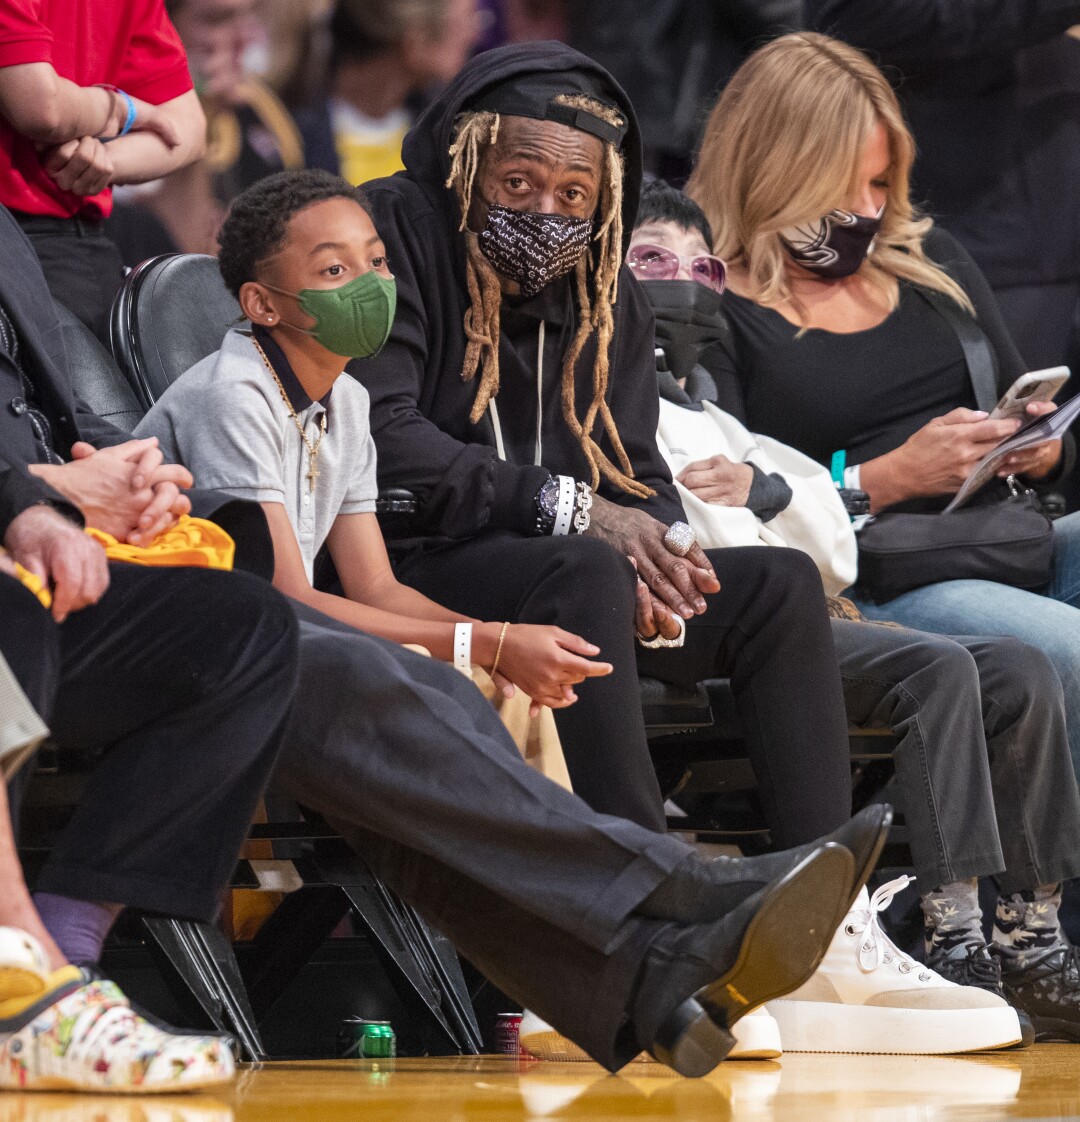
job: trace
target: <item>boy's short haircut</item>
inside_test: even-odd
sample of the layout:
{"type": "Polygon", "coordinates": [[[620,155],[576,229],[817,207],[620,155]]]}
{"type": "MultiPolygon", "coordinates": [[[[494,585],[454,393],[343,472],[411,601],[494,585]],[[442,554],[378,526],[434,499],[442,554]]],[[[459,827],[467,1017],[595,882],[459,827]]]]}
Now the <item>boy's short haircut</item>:
{"type": "Polygon", "coordinates": [[[651,222],[671,222],[684,229],[699,232],[711,250],[713,245],[712,231],[705,215],[697,203],[662,179],[654,179],[643,184],[635,227],[651,222]]]}
{"type": "Polygon", "coordinates": [[[257,182],[236,197],[218,235],[219,252],[218,259],[219,269],[227,288],[237,298],[242,284],[255,279],[256,265],[279,250],[284,239],[288,222],[298,212],[315,203],[338,197],[350,199],[370,213],[361,191],[341,177],[319,169],[305,169],[276,173],[257,182]]]}

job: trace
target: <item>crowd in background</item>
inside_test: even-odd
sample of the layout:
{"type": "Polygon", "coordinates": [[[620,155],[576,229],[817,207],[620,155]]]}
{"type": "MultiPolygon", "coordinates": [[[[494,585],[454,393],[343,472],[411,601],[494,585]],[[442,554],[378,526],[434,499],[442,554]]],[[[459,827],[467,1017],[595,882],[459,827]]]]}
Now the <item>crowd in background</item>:
{"type": "MultiPolygon", "coordinates": [[[[0,804],[0,883],[19,887],[0,908],[1,1086],[32,1085],[55,1063],[79,1086],[222,1083],[232,1072],[225,1044],[150,1024],[99,971],[103,941],[124,906],[209,919],[270,768],[290,796],[328,817],[372,867],[526,1009],[537,1049],[577,1047],[615,1071],[644,1048],[683,1074],[700,1074],[730,1055],[810,1049],[889,1051],[905,1027],[904,1051],[980,1051],[1056,1034],[1080,1042],[1080,959],[1058,920],[1066,885],[1080,870],[1080,645],[1071,613],[1079,606],[1080,479],[1071,435],[1016,452],[983,494],[985,511],[1040,505],[1042,570],[1026,583],[987,566],[886,588],[855,567],[864,517],[937,515],[977,460],[1021,423],[987,415],[1012,380],[1035,367],[1080,366],[1079,6],[901,0],[181,0],[127,0],[142,22],[103,8],[84,45],[51,33],[33,0],[24,0],[0,27],[0,376],[11,389],[0,435],[1,595],[0,648],[40,716],[103,764],[30,899],[0,804]],[[127,267],[176,252],[211,255],[244,319],[155,403],[131,436],[91,412],[79,393],[56,315],[68,311],[116,353],[109,317],[127,267]],[[728,678],[776,855],[710,863],[669,834],[640,705],[639,674],[679,687],[728,678]],[[919,962],[889,942],[877,919],[908,879],[865,891],[892,814],[879,803],[852,819],[848,724],[889,729],[925,931],[919,962]],[[263,577],[122,565],[197,513],[228,526],[246,502],[262,507],[263,577]],[[507,710],[516,688],[558,748],[560,784],[523,762],[507,710]],[[383,533],[373,514],[387,484],[423,498],[408,531],[383,533]],[[172,798],[113,814],[158,777],[172,798]],[[453,755],[456,782],[430,783],[440,746],[453,755]],[[482,665],[497,709],[461,675],[482,665]],[[984,915],[978,878],[996,877],[995,905],[984,915]],[[15,1054],[40,1036],[47,1062],[15,1054]],[[90,698],[106,716],[85,731],[90,698]]],[[[224,562],[213,524],[171,548],[224,562]]],[[[1019,412],[1048,418],[1055,406],[1040,400],[1019,412]]]]}

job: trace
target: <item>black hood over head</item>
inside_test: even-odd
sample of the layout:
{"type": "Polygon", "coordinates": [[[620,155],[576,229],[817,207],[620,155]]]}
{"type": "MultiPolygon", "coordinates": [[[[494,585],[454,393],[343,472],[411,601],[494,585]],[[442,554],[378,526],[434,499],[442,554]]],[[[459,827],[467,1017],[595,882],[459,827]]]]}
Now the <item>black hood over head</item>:
{"type": "Polygon", "coordinates": [[[641,138],[633,108],[625,92],[602,66],[564,44],[549,41],[511,45],[486,51],[473,58],[417,120],[404,139],[401,155],[409,177],[444,191],[448,220],[456,232],[461,217],[453,191],[443,187],[450,171],[450,147],[456,118],[464,111],[486,107],[484,100],[498,89],[501,104],[522,106],[522,115],[534,116],[525,108],[546,94],[587,95],[616,108],[628,122],[619,149],[624,158],[623,215],[626,249],[638,210],[642,173],[641,138]]]}

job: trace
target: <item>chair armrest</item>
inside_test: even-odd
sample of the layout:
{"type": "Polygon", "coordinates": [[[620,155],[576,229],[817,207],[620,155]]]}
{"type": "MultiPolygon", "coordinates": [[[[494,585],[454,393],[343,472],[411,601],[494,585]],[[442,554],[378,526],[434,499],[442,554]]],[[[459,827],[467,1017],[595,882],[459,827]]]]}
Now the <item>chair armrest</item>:
{"type": "Polygon", "coordinates": [[[380,492],[376,501],[376,513],[380,515],[405,514],[412,515],[418,512],[419,504],[413,492],[403,488],[391,488],[380,492]]]}

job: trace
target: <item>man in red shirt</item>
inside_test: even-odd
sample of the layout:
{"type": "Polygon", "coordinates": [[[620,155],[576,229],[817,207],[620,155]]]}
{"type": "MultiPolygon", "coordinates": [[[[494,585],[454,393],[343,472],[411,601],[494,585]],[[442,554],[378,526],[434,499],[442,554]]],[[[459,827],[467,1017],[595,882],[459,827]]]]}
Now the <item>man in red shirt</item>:
{"type": "Polygon", "coordinates": [[[201,157],[205,144],[205,121],[189,75],[184,48],[165,11],[163,0],[6,0],[0,7],[0,203],[9,208],[28,234],[41,261],[53,295],[103,337],[109,308],[122,274],[119,254],[102,230],[112,206],[111,186],[155,180],[201,157]]]}

